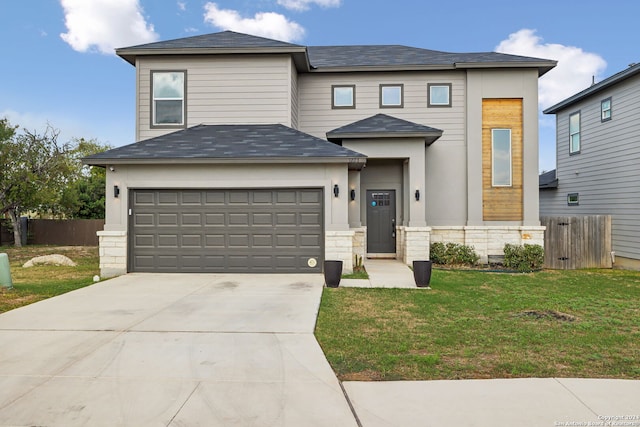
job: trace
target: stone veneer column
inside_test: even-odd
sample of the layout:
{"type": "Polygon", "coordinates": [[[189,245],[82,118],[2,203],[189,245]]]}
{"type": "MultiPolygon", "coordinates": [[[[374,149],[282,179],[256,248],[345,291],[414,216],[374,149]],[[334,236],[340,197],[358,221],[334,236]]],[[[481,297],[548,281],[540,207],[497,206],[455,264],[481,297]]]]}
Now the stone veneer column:
{"type": "Polygon", "coordinates": [[[353,242],[355,233],[352,229],[348,231],[325,231],[325,260],[343,260],[343,273],[349,274],[353,272],[353,242]]]}
{"type": "Polygon", "coordinates": [[[366,231],[367,231],[366,227],[362,227],[358,228],[353,228],[350,230],[354,232],[352,248],[353,256],[357,255],[364,260],[366,257],[366,231]]]}
{"type": "Polygon", "coordinates": [[[430,239],[431,227],[404,227],[404,248],[403,261],[408,265],[412,265],[413,260],[428,260],[430,256],[430,239]]]}
{"type": "Polygon", "coordinates": [[[123,231],[98,231],[97,234],[99,238],[100,274],[102,278],[109,278],[127,273],[127,232],[123,231]]]}

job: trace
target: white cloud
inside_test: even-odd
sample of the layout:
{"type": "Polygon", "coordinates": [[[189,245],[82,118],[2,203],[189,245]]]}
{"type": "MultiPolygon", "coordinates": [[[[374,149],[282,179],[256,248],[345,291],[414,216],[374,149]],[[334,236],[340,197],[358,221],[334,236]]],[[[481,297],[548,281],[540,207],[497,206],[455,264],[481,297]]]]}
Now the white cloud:
{"type": "Polygon", "coordinates": [[[597,54],[586,52],[577,47],[558,44],[543,43],[543,39],[535,34],[535,30],[527,29],[522,29],[517,32],[509,35],[508,39],[504,40],[496,47],[496,51],[504,53],[555,60],[559,62],[555,68],[543,76],[539,82],[539,104],[543,109],[553,105],[589,87],[592,81],[592,76],[600,77],[607,65],[605,60],[597,54]]]}
{"type": "Polygon", "coordinates": [[[326,8],[333,7],[339,7],[341,4],[341,0],[277,0],[277,4],[291,10],[302,11],[308,10],[313,4],[326,8]]]}
{"type": "Polygon", "coordinates": [[[302,39],[305,33],[304,28],[297,23],[289,20],[284,16],[275,12],[256,13],[253,18],[248,18],[242,17],[236,10],[220,9],[216,3],[210,2],[204,5],[205,12],[204,21],[224,30],[230,30],[289,42],[302,39]]]}
{"type": "Polygon", "coordinates": [[[105,54],[114,54],[114,48],[152,42],[158,40],[158,35],[154,30],[153,25],[147,23],[142,13],[142,9],[138,0],[60,0],[64,10],[67,33],[62,33],[60,37],[75,50],[80,52],[95,51],[105,54]]]}
{"type": "Polygon", "coordinates": [[[182,11],[186,11],[186,2],[182,1],[178,1],[177,4],[178,8],[182,11]]]}

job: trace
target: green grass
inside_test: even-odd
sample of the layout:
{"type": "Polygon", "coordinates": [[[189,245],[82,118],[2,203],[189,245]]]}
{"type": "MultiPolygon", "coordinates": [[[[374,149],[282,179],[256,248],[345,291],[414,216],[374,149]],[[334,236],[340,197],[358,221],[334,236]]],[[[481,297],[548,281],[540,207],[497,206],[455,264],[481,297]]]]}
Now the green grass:
{"type": "Polygon", "coordinates": [[[545,271],[528,274],[512,274],[469,271],[448,271],[435,269],[432,278],[432,290],[329,288],[324,289],[317,325],[316,336],[333,368],[341,380],[411,380],[530,377],[595,377],[640,379],[640,272],[615,270],[545,271]]]}
{"type": "Polygon", "coordinates": [[[0,288],[0,313],[44,299],[61,294],[92,284],[94,275],[99,274],[99,260],[97,247],[62,247],[40,246],[27,246],[22,248],[0,247],[0,253],[8,253],[13,284],[13,289],[0,288]],[[58,266],[37,266],[29,268],[21,267],[25,262],[34,257],[48,254],[61,254],[70,258],[78,264],[76,267],[58,266]]]}
{"type": "Polygon", "coordinates": [[[355,271],[352,273],[346,274],[342,274],[341,278],[344,279],[369,279],[368,273],[363,269],[364,270],[355,271]]]}

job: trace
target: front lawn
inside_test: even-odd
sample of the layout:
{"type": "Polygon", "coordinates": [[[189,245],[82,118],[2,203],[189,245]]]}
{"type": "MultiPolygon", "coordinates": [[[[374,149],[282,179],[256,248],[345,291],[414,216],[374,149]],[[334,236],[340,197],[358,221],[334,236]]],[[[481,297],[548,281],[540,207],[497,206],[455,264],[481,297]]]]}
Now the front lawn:
{"type": "Polygon", "coordinates": [[[545,271],[528,274],[519,274],[434,270],[430,290],[333,288],[324,290],[315,335],[340,380],[412,380],[541,377],[640,378],[640,272],[614,270],[545,271]]]}
{"type": "Polygon", "coordinates": [[[11,291],[0,285],[0,313],[47,298],[61,294],[92,284],[93,276],[99,274],[99,260],[97,247],[65,247],[43,246],[26,246],[22,248],[6,247],[0,247],[0,253],[7,253],[9,258],[11,274],[14,287],[11,291]],[[78,264],[76,267],[62,266],[36,266],[29,268],[23,268],[22,265],[31,258],[38,256],[60,254],[68,257],[78,264]]]}

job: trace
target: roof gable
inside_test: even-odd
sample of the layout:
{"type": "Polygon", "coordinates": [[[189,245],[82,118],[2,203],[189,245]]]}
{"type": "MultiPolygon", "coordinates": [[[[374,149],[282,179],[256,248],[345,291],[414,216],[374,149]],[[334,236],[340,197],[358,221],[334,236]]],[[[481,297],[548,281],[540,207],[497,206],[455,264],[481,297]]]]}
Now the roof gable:
{"type": "Polygon", "coordinates": [[[366,156],[324,140],[279,124],[265,124],[261,125],[200,125],[92,155],[82,159],[88,165],[104,165],[112,163],[137,163],[152,162],[159,163],[220,162],[236,160],[242,160],[249,163],[253,160],[272,160],[317,161],[321,159],[346,163],[359,162],[364,163],[366,156]]]}
{"type": "Polygon", "coordinates": [[[401,119],[384,114],[377,114],[375,115],[355,122],[327,132],[327,138],[331,141],[341,141],[345,139],[384,138],[412,137],[425,138],[425,143],[429,145],[436,141],[443,134],[442,130],[401,119]]]}

